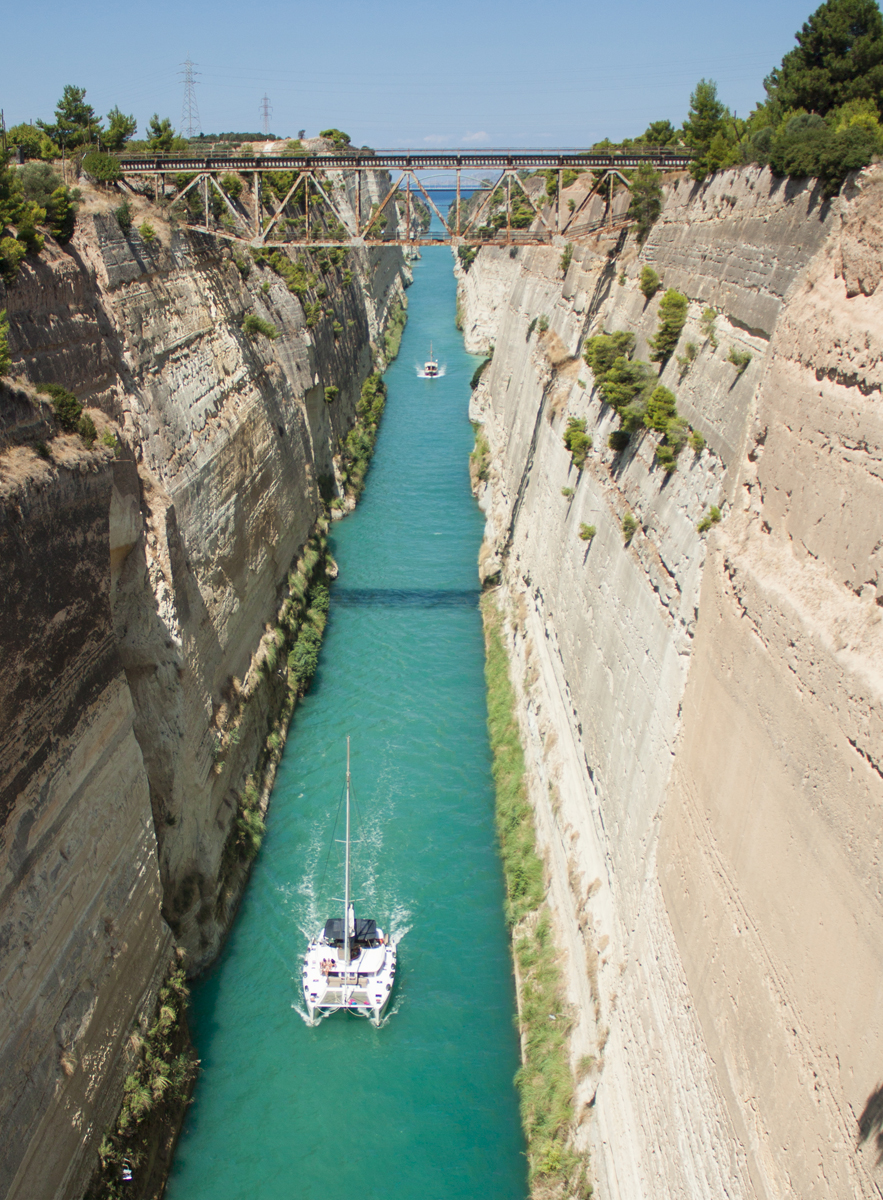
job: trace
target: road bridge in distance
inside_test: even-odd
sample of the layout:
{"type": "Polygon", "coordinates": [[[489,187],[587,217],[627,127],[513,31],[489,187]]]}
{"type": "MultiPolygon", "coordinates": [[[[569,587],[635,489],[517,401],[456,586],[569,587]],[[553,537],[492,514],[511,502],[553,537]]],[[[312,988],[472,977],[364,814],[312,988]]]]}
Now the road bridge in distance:
{"type": "Polygon", "coordinates": [[[121,177],[130,184],[153,178],[156,200],[166,198],[169,179],[174,183],[173,202],[182,201],[195,189],[202,195],[201,219],[183,222],[190,228],[258,248],[270,245],[320,246],[448,244],[458,246],[541,244],[564,244],[624,223],[613,214],[613,189],[616,181],[630,187],[629,172],[646,165],[660,172],[688,169],[691,155],[664,150],[614,153],[572,150],[493,150],[419,152],[350,150],[316,153],[171,155],[153,154],[120,158],[121,177]],[[441,214],[420,174],[440,171],[455,175],[455,201],[448,215],[441,214]],[[565,172],[593,172],[593,185],[571,212],[562,206],[565,172]],[[524,173],[553,172],[558,178],[551,202],[538,204],[525,185],[524,173]],[[480,203],[463,204],[463,173],[490,172],[496,177],[476,191],[486,193],[480,203]],[[416,227],[412,200],[422,197],[441,222],[442,231],[430,234],[416,227]],[[381,201],[369,200],[365,214],[366,172],[388,174],[390,183],[381,201]],[[527,229],[513,226],[513,198],[519,192],[535,215],[527,229]],[[264,186],[264,176],[284,173],[290,185],[282,198],[264,186]],[[592,221],[585,219],[591,198],[606,193],[605,218],[592,221]],[[353,182],[345,204],[338,198],[341,176],[353,182]],[[388,206],[397,201],[405,207],[391,229],[388,206]],[[243,177],[249,182],[247,198],[230,180],[243,177]],[[496,208],[493,225],[482,224],[482,218],[496,208]],[[292,220],[291,204],[298,209],[292,220]]]}

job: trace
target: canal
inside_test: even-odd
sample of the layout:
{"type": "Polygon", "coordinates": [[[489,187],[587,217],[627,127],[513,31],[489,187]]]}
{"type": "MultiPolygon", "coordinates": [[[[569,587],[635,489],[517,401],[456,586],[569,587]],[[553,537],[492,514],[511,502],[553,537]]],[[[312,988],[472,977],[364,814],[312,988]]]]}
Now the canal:
{"type": "Polygon", "coordinates": [[[400,355],[387,373],[388,400],[367,485],[357,510],[332,528],[331,550],[340,567],[318,673],[293,722],[268,813],[267,833],[234,929],[218,965],[193,988],[192,1021],[202,1072],[179,1146],[167,1197],[186,1200],[525,1200],[526,1168],[513,1076],[519,1064],[512,976],[503,911],[503,882],[495,844],[476,563],[483,523],[469,489],[468,456],[474,438],[468,419],[469,382],[477,360],[466,354],[454,323],[456,291],[450,249],[439,246],[416,261],[400,355]],[[399,972],[389,1016],[382,1028],[340,1013],[311,1028],[304,1019],[299,969],[308,938],[341,906],[340,848],[333,829],[344,780],[347,735],[351,736],[355,805],[354,886],[358,914],[373,917],[399,941],[399,972]],[[435,380],[419,379],[416,369],[428,356],[430,342],[446,374],[435,380]]]}

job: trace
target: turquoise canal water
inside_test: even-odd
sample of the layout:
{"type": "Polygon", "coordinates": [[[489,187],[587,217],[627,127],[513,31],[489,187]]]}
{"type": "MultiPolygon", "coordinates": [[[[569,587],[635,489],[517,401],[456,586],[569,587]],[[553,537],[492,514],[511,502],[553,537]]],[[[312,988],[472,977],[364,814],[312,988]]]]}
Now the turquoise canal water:
{"type": "Polygon", "coordinates": [[[513,986],[503,913],[503,884],[495,844],[476,563],[483,522],[469,491],[468,457],[473,437],[467,414],[470,377],[477,360],[466,354],[454,325],[455,285],[449,248],[431,248],[416,262],[401,353],[385,377],[390,391],[367,487],[356,511],[332,529],[332,551],[340,566],[318,674],[293,723],[269,811],[266,837],[222,961],[193,989],[193,1025],[202,1071],[166,1195],[175,1200],[524,1200],[526,1171],[513,1077],[518,1065],[513,986]],[[341,909],[342,869],[333,827],[343,789],[346,734],[351,735],[355,814],[354,887],[358,914],[373,917],[399,940],[399,975],[388,1018],[380,1030],[341,1012],[312,1028],[305,1023],[300,982],[301,955],[320,924],[341,909]],[[446,374],[437,380],[418,379],[416,369],[428,355],[430,338],[446,374]]]}

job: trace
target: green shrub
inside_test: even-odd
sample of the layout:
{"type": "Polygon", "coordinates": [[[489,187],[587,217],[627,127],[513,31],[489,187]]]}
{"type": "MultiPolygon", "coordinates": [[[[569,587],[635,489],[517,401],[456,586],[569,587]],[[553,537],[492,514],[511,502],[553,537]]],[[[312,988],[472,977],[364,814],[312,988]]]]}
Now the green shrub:
{"type": "Polygon", "coordinates": [[[98,182],[113,182],[121,178],[121,169],[119,160],[114,156],[95,151],[91,151],[85,155],[82,161],[82,168],[90,176],[98,182]]]}
{"type": "Polygon", "coordinates": [[[363,489],[386,398],[386,387],[380,374],[376,373],[369,376],[362,386],[360,398],[356,408],[357,423],[348,435],[343,448],[343,479],[347,492],[357,498],[363,489]]]}
{"type": "Polygon", "coordinates": [[[644,421],[646,426],[659,432],[665,433],[671,419],[676,416],[676,402],[674,394],[661,384],[655,387],[648,400],[647,411],[644,421]]]}
{"type": "Polygon", "coordinates": [[[581,540],[589,542],[593,539],[597,531],[595,526],[581,522],[579,530],[579,536],[581,540]]]}
{"type": "Polygon", "coordinates": [[[94,445],[97,437],[97,430],[91,417],[87,414],[83,414],[78,423],[77,430],[85,445],[90,448],[94,445]]]}
{"type": "MultiPolygon", "coordinates": [[[[869,164],[883,150],[880,123],[868,124],[856,122],[839,125],[826,120],[816,113],[798,112],[778,127],[770,139],[768,161],[774,173],[798,178],[813,177],[820,180],[826,198],[836,195],[849,173],[869,164]]],[[[755,150],[759,149],[758,143],[754,142],[755,150]]]]}
{"type": "Polygon", "coordinates": [[[638,527],[638,523],[632,513],[627,511],[623,517],[621,526],[624,540],[626,544],[631,540],[638,527]]]}
{"type": "Polygon", "coordinates": [[[642,413],[646,408],[646,396],[655,384],[656,377],[648,365],[640,361],[630,361],[624,358],[617,358],[602,378],[598,389],[603,400],[612,407],[622,416],[626,409],[635,402],[642,406],[642,413]]]}
{"type": "Polygon", "coordinates": [[[119,449],[117,439],[113,432],[108,428],[105,428],[101,435],[100,441],[102,445],[118,453],[119,449]]]}
{"type": "Polygon", "coordinates": [[[114,215],[119,226],[123,233],[128,233],[131,229],[133,221],[131,208],[128,200],[124,200],[118,207],[113,210],[114,215]]]}
{"type": "Polygon", "coordinates": [[[687,297],[673,289],[668,289],[659,305],[659,324],[656,336],[650,341],[653,351],[651,359],[665,364],[676,347],[686,320],[688,308],[687,297]]]}
{"type": "Polygon", "coordinates": [[[7,236],[0,239],[0,271],[7,283],[12,283],[27,252],[27,247],[21,241],[7,236]]]}
{"type": "Polygon", "coordinates": [[[559,268],[565,277],[566,276],[573,257],[573,247],[571,243],[567,243],[559,261],[559,268]]]}
{"type": "Polygon", "coordinates": [[[657,171],[650,163],[643,163],[633,174],[630,187],[631,198],[629,212],[636,222],[639,244],[644,242],[661,211],[662,203],[662,192],[657,171]]]}
{"type": "Polygon", "coordinates": [[[492,361],[493,357],[492,351],[475,369],[470,381],[470,387],[473,391],[477,388],[483,373],[492,361]]]}
{"type": "Polygon", "coordinates": [[[549,319],[545,315],[541,315],[538,320],[538,327],[540,332],[545,333],[549,328],[549,319]]]}
{"type": "Polygon", "coordinates": [[[76,220],[78,191],[74,191],[62,185],[53,191],[46,206],[49,225],[51,231],[56,240],[63,244],[69,241],[73,234],[76,220]]]}
{"type": "Polygon", "coordinates": [[[721,519],[721,514],[720,510],[717,506],[711,505],[706,514],[697,525],[697,531],[701,533],[708,531],[712,525],[718,523],[721,519]]]}
{"type": "Polygon", "coordinates": [[[59,425],[63,431],[72,433],[78,431],[83,406],[76,396],[60,385],[51,383],[37,385],[38,392],[49,396],[59,425]]]}
{"type": "Polygon", "coordinates": [[[64,244],[73,235],[79,193],[72,191],[65,186],[61,178],[47,162],[32,162],[24,166],[16,173],[17,181],[21,188],[21,193],[30,204],[43,211],[43,217],[55,238],[64,244]]]}
{"type": "Polygon", "coordinates": [[[239,176],[229,173],[222,176],[220,180],[220,184],[222,188],[231,199],[235,201],[241,196],[244,186],[243,180],[239,176]]]}
{"type": "Polygon", "coordinates": [[[645,296],[648,301],[655,295],[661,286],[661,281],[657,273],[649,265],[645,265],[642,269],[639,282],[639,289],[645,296]]]}
{"type": "Polygon", "coordinates": [[[156,238],[156,230],[145,220],[139,227],[138,231],[143,241],[149,244],[156,238]]]}
{"type": "Polygon", "coordinates": [[[319,136],[323,138],[327,138],[333,141],[335,149],[341,149],[351,144],[351,139],[349,135],[336,128],[330,128],[321,131],[319,136]]]}
{"type": "Polygon", "coordinates": [[[301,627],[294,645],[288,656],[288,665],[291,685],[300,696],[305,692],[317,668],[320,648],[330,602],[330,596],[326,585],[319,583],[312,585],[308,593],[308,603],[307,618],[301,627]]]}
{"type": "Polygon", "coordinates": [[[619,410],[622,430],[630,434],[644,430],[647,411],[647,395],[645,392],[619,410]]]}
{"type": "Polygon", "coordinates": [[[739,351],[735,346],[731,346],[728,357],[728,361],[737,367],[737,376],[741,376],[751,361],[752,355],[746,351],[739,351]]]}
{"type": "Polygon", "coordinates": [[[685,355],[677,357],[677,361],[680,368],[679,377],[681,382],[689,370],[698,353],[698,346],[692,342],[688,342],[685,347],[685,355]]]}
{"type": "Polygon", "coordinates": [[[561,492],[562,496],[568,499],[572,498],[574,494],[574,489],[570,487],[562,487],[561,492]]]}
{"type": "Polygon", "coordinates": [[[697,430],[692,430],[688,439],[688,443],[696,455],[700,454],[705,446],[705,440],[702,434],[697,430]]]}
{"type": "Polygon", "coordinates": [[[592,438],[586,432],[586,420],[569,417],[563,439],[565,446],[571,453],[573,465],[579,470],[583,468],[589,451],[593,444],[592,438]]]}
{"type": "Polygon", "coordinates": [[[667,474],[671,474],[677,469],[676,464],[676,454],[674,448],[664,443],[662,443],[656,447],[655,454],[655,459],[664,469],[667,474]]]}
{"type": "Polygon", "coordinates": [[[630,440],[630,436],[629,432],[623,429],[611,431],[608,437],[608,447],[618,453],[625,449],[630,440]]]}
{"type": "Polygon", "coordinates": [[[490,459],[490,447],[483,432],[479,426],[476,431],[476,438],[474,448],[470,456],[470,466],[476,479],[484,483],[489,479],[490,459]]]}
{"type": "Polygon", "coordinates": [[[583,357],[595,377],[596,384],[601,382],[618,358],[630,359],[635,347],[635,336],[632,332],[618,331],[610,334],[600,334],[587,340],[583,349],[583,357]]]}
{"type": "Polygon", "coordinates": [[[401,300],[397,300],[393,306],[384,336],[385,356],[388,363],[393,361],[397,357],[399,350],[403,333],[407,320],[407,311],[401,300]]]}
{"type": "Polygon", "coordinates": [[[254,337],[261,335],[271,340],[275,340],[278,336],[278,331],[274,325],[255,314],[251,313],[244,318],[242,326],[243,332],[250,336],[254,337]]]}
{"type": "Polygon", "coordinates": [[[700,324],[703,333],[707,341],[711,344],[713,348],[717,348],[718,344],[715,327],[717,314],[715,309],[706,306],[703,311],[700,324]]]}
{"type": "Polygon", "coordinates": [[[457,252],[459,261],[464,271],[468,273],[469,269],[474,261],[478,254],[479,248],[477,247],[459,246],[457,252]]]}
{"type": "Polygon", "coordinates": [[[665,430],[665,441],[672,449],[674,454],[678,455],[690,436],[690,425],[682,418],[676,415],[668,421],[665,430]]]}
{"type": "Polygon", "coordinates": [[[339,394],[339,389],[336,385],[331,385],[324,388],[324,396],[326,403],[333,403],[339,394]]]}

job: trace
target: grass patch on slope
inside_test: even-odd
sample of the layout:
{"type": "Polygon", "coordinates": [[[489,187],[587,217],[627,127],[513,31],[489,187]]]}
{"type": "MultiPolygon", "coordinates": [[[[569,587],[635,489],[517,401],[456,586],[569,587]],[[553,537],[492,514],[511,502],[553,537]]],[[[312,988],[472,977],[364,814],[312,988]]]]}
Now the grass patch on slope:
{"type": "Polygon", "coordinates": [[[570,1069],[568,1038],[571,1022],[565,1006],[561,976],[548,906],[544,899],[543,867],[537,851],[533,812],[527,797],[524,757],[515,711],[515,693],[509,676],[508,661],[501,634],[502,616],[491,592],[481,599],[485,636],[488,721],[496,794],[496,823],[506,887],[506,917],[512,931],[513,953],[519,974],[519,1027],[522,1044],[522,1065],[514,1079],[519,1092],[521,1117],[528,1148],[529,1177],[532,1197],[592,1196],[585,1161],[572,1147],[574,1080],[570,1069]]]}

